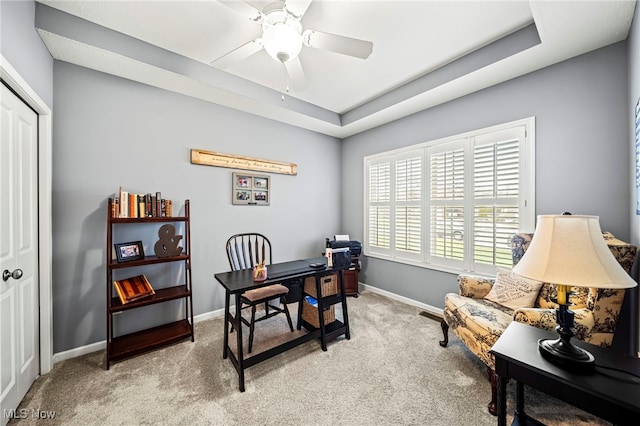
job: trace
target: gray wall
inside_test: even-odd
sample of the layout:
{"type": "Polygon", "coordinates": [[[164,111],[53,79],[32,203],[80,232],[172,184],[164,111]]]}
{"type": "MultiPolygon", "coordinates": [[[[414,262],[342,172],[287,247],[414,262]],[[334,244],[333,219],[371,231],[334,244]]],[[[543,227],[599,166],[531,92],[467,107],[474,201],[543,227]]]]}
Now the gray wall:
{"type": "MultiPolygon", "coordinates": [[[[536,116],[536,214],[556,214],[563,211],[600,216],[601,227],[624,240],[629,240],[629,163],[627,93],[627,42],[622,42],[481,91],[346,139],[343,144],[343,226],[350,234],[363,239],[363,156],[531,116],[536,116]]],[[[456,275],[370,258],[365,261],[361,282],[440,308],[446,292],[457,292],[456,275]]]]}
{"type": "MultiPolygon", "coordinates": [[[[192,270],[194,294],[195,315],[222,308],[224,303],[222,288],[214,279],[214,273],[229,270],[224,247],[227,238],[234,233],[256,231],[269,235],[274,247],[274,262],[321,255],[325,237],[340,233],[340,141],[330,137],[62,62],[56,61],[54,68],[53,230],[54,353],[105,340],[105,242],[107,197],[114,195],[120,185],[131,192],[142,193],[160,191],[164,197],[174,200],[174,213],[182,212],[184,200],[190,198],[192,209],[192,270]],[[231,204],[232,169],[190,164],[189,152],[191,148],[290,162],[298,164],[298,176],[272,174],[271,206],[235,206],[231,204]]],[[[167,320],[174,314],[169,306],[161,305],[146,313],[140,310],[129,313],[136,323],[148,325],[150,317],[167,320]]],[[[119,236],[120,242],[151,239],[145,250],[152,252],[157,230],[138,228],[119,236]]]]}
{"type": "Polygon", "coordinates": [[[0,50],[2,54],[27,82],[31,87],[50,108],[53,104],[53,59],[39,37],[34,27],[35,2],[31,0],[9,1],[1,0],[0,5],[0,50]]]}

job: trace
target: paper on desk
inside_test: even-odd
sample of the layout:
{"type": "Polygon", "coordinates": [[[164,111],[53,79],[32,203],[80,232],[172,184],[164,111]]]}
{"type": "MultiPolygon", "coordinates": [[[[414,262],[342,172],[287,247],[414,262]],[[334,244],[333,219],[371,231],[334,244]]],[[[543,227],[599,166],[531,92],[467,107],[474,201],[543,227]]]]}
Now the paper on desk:
{"type": "Polygon", "coordinates": [[[334,235],[334,240],[337,241],[349,241],[350,239],[348,234],[344,235],[334,235]]]}

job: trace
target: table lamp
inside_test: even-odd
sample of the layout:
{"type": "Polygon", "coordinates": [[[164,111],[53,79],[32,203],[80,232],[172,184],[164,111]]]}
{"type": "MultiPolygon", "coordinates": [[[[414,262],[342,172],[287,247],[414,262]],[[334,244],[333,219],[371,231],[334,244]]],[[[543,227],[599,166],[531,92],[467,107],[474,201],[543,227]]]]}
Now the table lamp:
{"type": "Polygon", "coordinates": [[[538,215],[535,232],[528,248],[520,261],[513,267],[513,272],[524,277],[556,285],[558,294],[556,302],[559,306],[556,311],[558,339],[539,340],[538,347],[540,352],[548,361],[573,371],[585,373],[591,372],[595,367],[595,360],[593,355],[587,351],[572,344],[570,340],[573,336],[574,314],[568,307],[572,304],[568,301],[568,288],[573,286],[595,288],[622,289],[634,287],[636,283],[619,264],[606,244],[602,234],[598,216],[589,216],[565,214],[561,215],[538,215]]]}

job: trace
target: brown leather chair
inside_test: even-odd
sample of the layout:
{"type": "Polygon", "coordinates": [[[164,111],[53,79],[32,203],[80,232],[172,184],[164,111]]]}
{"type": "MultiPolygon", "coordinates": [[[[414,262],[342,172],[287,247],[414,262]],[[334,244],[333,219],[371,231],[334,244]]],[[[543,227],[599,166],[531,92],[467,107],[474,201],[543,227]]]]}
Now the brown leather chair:
{"type": "MultiPolygon", "coordinates": [[[[242,322],[250,328],[248,353],[252,351],[255,323],[272,317],[281,313],[286,315],[291,332],[294,332],[292,322],[285,298],[289,291],[287,287],[281,284],[275,284],[247,291],[240,296],[241,304],[239,308],[242,322]],[[252,308],[250,320],[245,319],[241,314],[242,309],[252,308]],[[264,303],[264,315],[256,318],[256,307],[264,303]],[[270,303],[275,300],[280,300],[277,306],[270,303]]],[[[226,242],[226,250],[230,266],[233,271],[252,268],[263,261],[266,266],[272,263],[271,243],[264,235],[257,233],[244,233],[231,236],[226,242]]],[[[232,326],[231,333],[234,330],[232,326]]]]}

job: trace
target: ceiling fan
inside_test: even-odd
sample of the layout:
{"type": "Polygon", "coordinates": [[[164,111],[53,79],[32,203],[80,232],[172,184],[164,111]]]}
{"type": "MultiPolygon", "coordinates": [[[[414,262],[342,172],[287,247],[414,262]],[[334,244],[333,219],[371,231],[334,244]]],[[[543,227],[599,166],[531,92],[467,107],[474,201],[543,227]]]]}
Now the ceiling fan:
{"type": "Polygon", "coordinates": [[[372,42],[328,33],[310,29],[303,30],[301,22],[312,0],[294,0],[276,1],[265,6],[263,10],[259,10],[244,1],[234,0],[218,0],[223,4],[245,16],[251,21],[262,25],[262,36],[243,45],[215,60],[211,64],[221,68],[225,68],[254,54],[263,49],[273,58],[282,64],[294,89],[299,90],[306,88],[306,81],[299,54],[303,46],[321,49],[359,58],[365,59],[371,54],[373,46],[372,42]]]}

